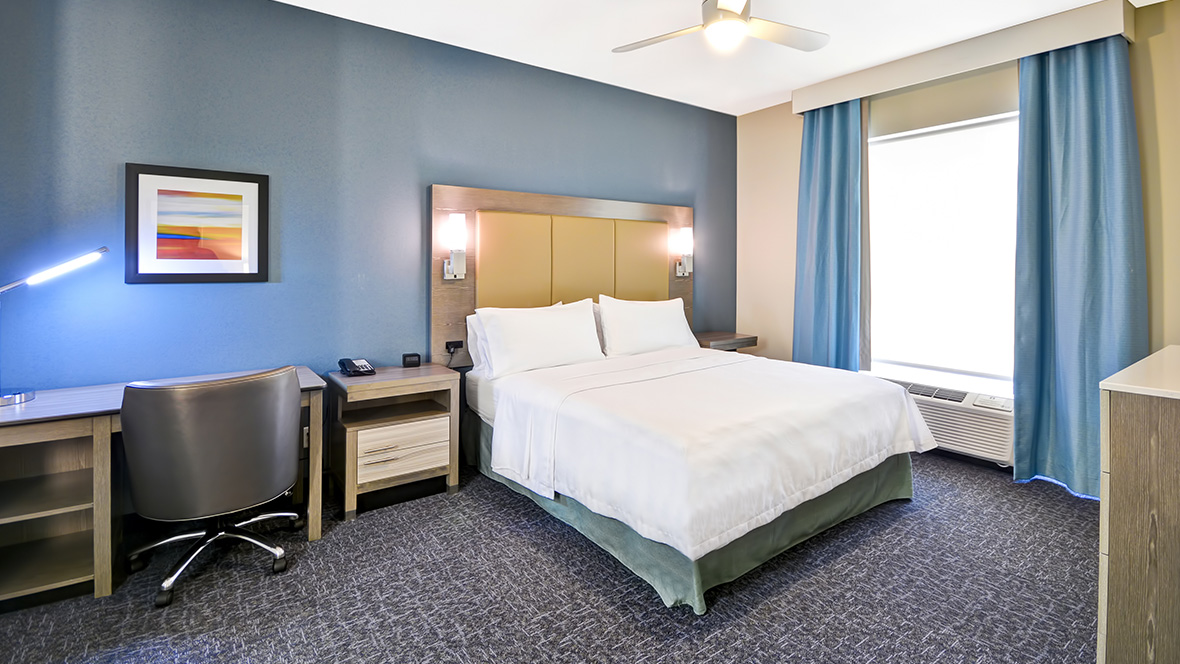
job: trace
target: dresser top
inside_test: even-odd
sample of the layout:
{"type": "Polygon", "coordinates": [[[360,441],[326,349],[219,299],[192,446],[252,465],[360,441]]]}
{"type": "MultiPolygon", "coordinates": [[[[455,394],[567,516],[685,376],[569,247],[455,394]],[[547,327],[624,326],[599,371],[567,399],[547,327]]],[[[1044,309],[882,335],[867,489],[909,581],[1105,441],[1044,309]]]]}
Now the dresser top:
{"type": "Polygon", "coordinates": [[[1180,345],[1171,345],[1147,357],[1102,381],[1099,388],[1106,390],[1131,393],[1168,398],[1180,399],[1180,345]]]}

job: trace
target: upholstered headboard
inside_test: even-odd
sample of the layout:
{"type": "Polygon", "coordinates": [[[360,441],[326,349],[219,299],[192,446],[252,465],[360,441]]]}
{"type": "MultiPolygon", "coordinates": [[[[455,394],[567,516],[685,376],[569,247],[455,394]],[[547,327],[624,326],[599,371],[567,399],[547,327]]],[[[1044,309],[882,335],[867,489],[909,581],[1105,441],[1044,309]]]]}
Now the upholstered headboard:
{"type": "MultiPolygon", "coordinates": [[[[692,208],[434,185],[432,189],[433,209],[431,279],[431,361],[446,362],[445,341],[467,339],[465,318],[478,306],[515,307],[545,306],[560,301],[571,302],[605,293],[621,299],[654,300],[682,297],[687,320],[692,321],[692,275],[676,277],[675,262],[679,257],[668,254],[668,233],[692,227],[692,208]],[[463,280],[443,280],[443,262],[451,256],[440,240],[440,227],[454,212],[467,215],[467,275],[463,280]]],[[[471,361],[465,347],[452,359],[452,366],[469,365],[471,361]]]]}

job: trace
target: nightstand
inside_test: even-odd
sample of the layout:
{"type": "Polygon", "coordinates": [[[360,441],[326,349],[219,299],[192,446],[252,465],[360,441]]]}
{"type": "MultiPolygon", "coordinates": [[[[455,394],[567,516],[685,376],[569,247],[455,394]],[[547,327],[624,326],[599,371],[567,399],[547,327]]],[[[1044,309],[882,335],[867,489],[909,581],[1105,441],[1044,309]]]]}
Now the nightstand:
{"type": "Polygon", "coordinates": [[[702,332],[695,335],[701,347],[729,351],[735,351],[739,348],[757,346],[757,336],[733,332],[702,332]]]}
{"type": "Polygon", "coordinates": [[[445,475],[448,494],[458,489],[458,439],[459,373],[437,364],[428,364],[420,367],[381,367],[373,375],[348,377],[333,371],[327,377],[331,395],[332,438],[329,458],[333,476],[343,489],[345,521],[356,517],[357,494],[445,475]]]}

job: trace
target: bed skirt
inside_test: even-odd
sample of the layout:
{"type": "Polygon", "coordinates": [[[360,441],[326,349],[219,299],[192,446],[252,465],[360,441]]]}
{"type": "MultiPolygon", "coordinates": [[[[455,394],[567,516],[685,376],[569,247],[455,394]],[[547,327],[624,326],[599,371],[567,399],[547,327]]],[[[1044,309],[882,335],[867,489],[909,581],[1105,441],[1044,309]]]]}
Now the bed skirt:
{"type": "Polygon", "coordinates": [[[468,409],[463,414],[461,432],[463,452],[468,463],[476,462],[481,473],[530,498],[549,513],[572,527],[616,558],[635,574],[649,583],[668,607],[687,603],[698,616],[706,612],[704,593],[707,589],[733,580],[793,546],[843,521],[890,500],[912,498],[912,474],[909,454],[899,454],[888,458],[878,466],[854,477],[825,494],[803,503],[766,524],[753,530],[736,540],[693,561],[672,547],[643,537],[618,520],[596,514],[572,498],[559,494],[553,499],[548,499],[492,471],[490,467],[492,427],[468,409]]]}

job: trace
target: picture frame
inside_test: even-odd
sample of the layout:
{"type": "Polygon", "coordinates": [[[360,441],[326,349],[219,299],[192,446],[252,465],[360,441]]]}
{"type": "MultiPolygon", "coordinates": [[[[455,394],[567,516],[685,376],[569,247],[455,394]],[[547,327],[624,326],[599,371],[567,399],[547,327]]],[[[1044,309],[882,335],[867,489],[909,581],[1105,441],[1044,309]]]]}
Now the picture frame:
{"type": "Polygon", "coordinates": [[[127,163],[125,211],[126,221],[125,283],[211,283],[268,281],[269,175],[127,163]]]}

